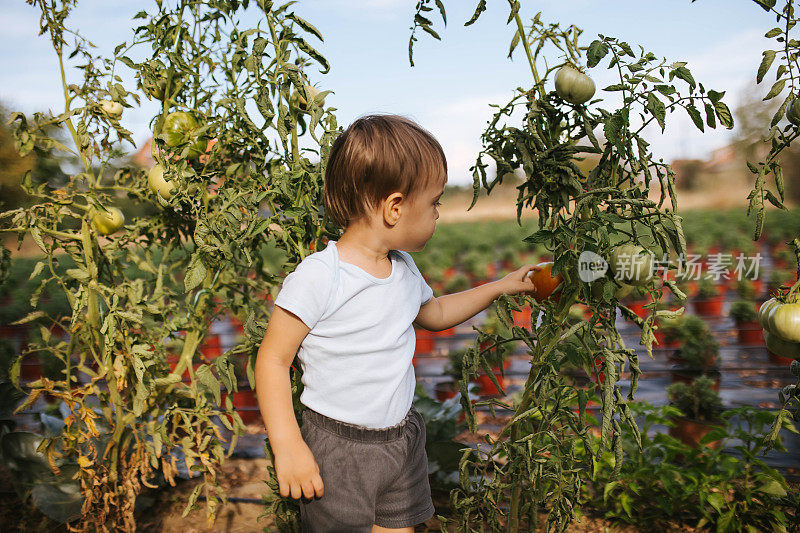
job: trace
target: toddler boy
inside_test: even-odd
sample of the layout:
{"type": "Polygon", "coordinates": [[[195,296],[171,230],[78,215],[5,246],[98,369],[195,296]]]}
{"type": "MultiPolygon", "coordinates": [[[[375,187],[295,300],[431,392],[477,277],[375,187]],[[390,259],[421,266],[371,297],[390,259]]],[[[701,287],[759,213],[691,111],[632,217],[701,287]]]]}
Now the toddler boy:
{"type": "Polygon", "coordinates": [[[310,254],[285,278],[257,356],[255,374],[259,405],[273,452],[281,496],[299,499],[303,532],[409,532],[434,515],[427,470],[425,423],[412,403],[416,381],[412,360],[415,344],[414,324],[435,332],[462,323],[490,305],[500,295],[533,290],[533,283],[526,274],[539,268],[528,264],[499,280],[436,299],[408,252],[422,250],[435,231],[439,202],[447,180],[447,163],[441,146],[424,128],[399,115],[369,115],[358,118],[334,141],[325,173],[324,198],[327,215],[345,231],[322,250],[310,254]],[[301,402],[305,407],[300,426],[294,417],[288,369],[296,353],[303,368],[301,402]]]}

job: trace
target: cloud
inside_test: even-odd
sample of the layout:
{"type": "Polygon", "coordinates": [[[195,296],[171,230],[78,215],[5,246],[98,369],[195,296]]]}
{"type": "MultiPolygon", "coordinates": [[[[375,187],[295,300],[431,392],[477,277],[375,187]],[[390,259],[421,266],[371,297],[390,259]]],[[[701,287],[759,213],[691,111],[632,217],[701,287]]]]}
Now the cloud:
{"type": "MultiPolygon", "coordinates": [[[[478,152],[482,149],[480,138],[497,109],[489,106],[490,103],[504,104],[510,97],[510,93],[492,93],[477,95],[469,95],[453,100],[439,101],[427,100],[418,112],[409,116],[433,134],[442,146],[448,161],[449,184],[464,184],[472,182],[472,175],[468,168],[475,164],[478,152]]],[[[487,169],[491,173],[493,165],[487,169]]]]}

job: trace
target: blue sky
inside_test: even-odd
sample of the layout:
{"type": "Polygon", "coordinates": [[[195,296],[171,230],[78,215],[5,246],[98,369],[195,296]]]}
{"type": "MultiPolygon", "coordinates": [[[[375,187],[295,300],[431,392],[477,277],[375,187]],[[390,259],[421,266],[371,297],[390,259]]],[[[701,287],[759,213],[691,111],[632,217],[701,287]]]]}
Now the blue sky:
{"type": "MultiPolygon", "coordinates": [[[[516,49],[512,61],[506,58],[514,27],[506,24],[509,9],[506,1],[488,0],[487,9],[474,25],[464,28],[479,0],[444,0],[448,22],[444,27],[436,11],[429,13],[442,40],[437,41],[420,30],[414,48],[414,67],[409,66],[407,48],[416,0],[301,0],[291,8],[319,29],[326,41],[309,40],[331,63],[331,71],[323,76],[313,66],[307,74],[316,86],[334,91],[325,102],[335,108],[339,124],[345,126],[361,115],[373,112],[405,114],[433,133],[446,150],[450,184],[470,183],[472,179],[469,169],[481,148],[480,138],[494,109],[487,104],[506,104],[517,87],[529,88],[533,81],[521,46],[516,49]]],[[[596,1],[584,0],[522,1],[522,19],[525,24],[541,9],[544,22],[559,22],[564,28],[572,23],[584,30],[581,42],[586,45],[599,33],[627,40],[671,61],[686,61],[695,78],[707,88],[727,91],[726,100],[733,109],[744,91],[755,86],[755,73],[763,52],[771,43],[762,35],[774,25],[774,19],[749,0],[637,0],[596,1]]],[[[39,11],[21,1],[2,0],[0,44],[5,52],[0,58],[0,100],[12,110],[28,112],[44,109],[58,110],[63,103],[56,56],[46,36],[38,36],[39,11]]],[[[109,56],[118,43],[131,41],[132,15],[155,5],[152,1],[106,0],[81,0],[71,19],[71,25],[98,46],[98,51],[109,56]]],[[[680,157],[706,157],[710,151],[729,142],[732,132],[722,129],[697,132],[684,112],[669,115],[665,134],[654,128],[646,132],[655,155],[668,161],[680,157]]],[[[156,111],[155,104],[144,99],[140,109],[127,110],[122,120],[140,146],[149,136],[147,124],[156,111]]],[[[612,83],[611,72],[599,67],[589,71],[598,86],[598,97],[611,98],[599,89],[612,83]]],[[[774,79],[772,72],[757,90],[764,95],[774,79]]],[[[81,73],[74,70],[67,75],[77,82],[81,73]]],[[[560,61],[554,53],[547,60],[560,61]]]]}

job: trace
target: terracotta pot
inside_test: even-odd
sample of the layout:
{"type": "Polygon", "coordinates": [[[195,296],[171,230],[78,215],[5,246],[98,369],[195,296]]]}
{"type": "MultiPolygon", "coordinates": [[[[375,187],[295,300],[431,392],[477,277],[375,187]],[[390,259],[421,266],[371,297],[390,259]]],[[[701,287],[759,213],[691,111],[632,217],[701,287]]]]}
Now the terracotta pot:
{"type": "Polygon", "coordinates": [[[745,322],[737,323],[737,335],[739,344],[746,345],[763,345],[764,341],[761,327],[758,321],[753,322],[745,322]]]}
{"type": "MultiPolygon", "coordinates": [[[[671,419],[676,426],[669,428],[669,435],[694,448],[701,448],[700,440],[707,434],[720,425],[709,422],[691,419],[683,417],[673,417],[671,419]]],[[[707,444],[705,446],[711,449],[717,449],[721,443],[718,439],[707,444]]]]}
{"type": "Polygon", "coordinates": [[[794,359],[784,357],[773,352],[767,349],[768,352],[769,360],[774,363],[780,365],[790,365],[794,359]]]}
{"type": "Polygon", "coordinates": [[[234,408],[238,413],[244,424],[249,424],[255,422],[261,418],[257,400],[256,392],[251,389],[238,390],[232,394],[232,399],[234,408]]]}
{"type": "Polygon", "coordinates": [[[221,339],[219,335],[208,335],[199,347],[199,351],[209,360],[214,359],[222,355],[222,350],[221,339]]]}
{"type": "Polygon", "coordinates": [[[594,360],[594,364],[596,368],[591,371],[590,377],[593,382],[599,385],[603,385],[606,381],[606,375],[602,369],[604,365],[604,361],[602,357],[596,356],[594,360]]]}
{"type": "MultiPolygon", "coordinates": [[[[481,370],[479,374],[474,380],[475,383],[479,384],[479,394],[483,396],[489,396],[502,394],[494,385],[490,377],[481,370]]],[[[500,373],[499,365],[491,367],[500,386],[505,390],[505,379],[500,373]]],[[[506,360],[503,364],[504,371],[510,367],[510,360],[506,360]]]]}
{"type": "Polygon", "coordinates": [[[414,354],[428,354],[432,352],[434,348],[434,339],[432,333],[426,330],[415,330],[416,339],[415,350],[414,354]]]}
{"type": "Polygon", "coordinates": [[[754,290],[755,290],[755,295],[758,296],[762,295],[765,287],[765,284],[763,279],[754,279],[750,281],[752,281],[754,290]]]}
{"type": "Polygon", "coordinates": [[[626,306],[638,316],[644,318],[649,314],[649,310],[644,307],[646,305],[651,302],[648,300],[638,300],[628,303],[626,306]]]}
{"type": "Polygon", "coordinates": [[[443,402],[450,398],[455,397],[458,392],[455,382],[451,380],[439,382],[434,386],[435,396],[439,402],[443,402]]]}
{"type": "Polygon", "coordinates": [[[655,331],[654,334],[655,337],[658,342],[659,347],[664,348],[675,348],[680,346],[680,341],[676,339],[667,336],[664,332],[660,331],[655,331]]]}
{"type": "Polygon", "coordinates": [[[230,318],[230,322],[236,331],[243,334],[243,324],[237,317],[233,316],[230,318]]]}
{"type": "Polygon", "coordinates": [[[693,303],[696,314],[702,316],[721,316],[725,298],[723,294],[714,298],[699,300],[694,300],[693,303]]]}
{"type": "Polygon", "coordinates": [[[451,327],[440,331],[436,331],[432,332],[433,336],[439,338],[446,338],[453,337],[455,333],[455,327],[451,327]]]}

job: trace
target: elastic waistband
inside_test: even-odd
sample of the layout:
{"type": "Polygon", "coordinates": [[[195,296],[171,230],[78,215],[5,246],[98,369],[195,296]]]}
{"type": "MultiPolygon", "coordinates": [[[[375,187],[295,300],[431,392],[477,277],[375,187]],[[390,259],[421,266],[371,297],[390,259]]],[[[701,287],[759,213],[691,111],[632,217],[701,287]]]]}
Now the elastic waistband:
{"type": "Polygon", "coordinates": [[[395,425],[384,428],[371,428],[340,421],[326,416],[307,407],[303,412],[303,418],[308,420],[314,424],[344,437],[362,441],[373,442],[387,441],[397,439],[402,435],[406,425],[409,421],[413,412],[417,412],[413,404],[402,421],[395,425]]]}

